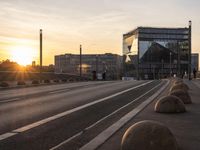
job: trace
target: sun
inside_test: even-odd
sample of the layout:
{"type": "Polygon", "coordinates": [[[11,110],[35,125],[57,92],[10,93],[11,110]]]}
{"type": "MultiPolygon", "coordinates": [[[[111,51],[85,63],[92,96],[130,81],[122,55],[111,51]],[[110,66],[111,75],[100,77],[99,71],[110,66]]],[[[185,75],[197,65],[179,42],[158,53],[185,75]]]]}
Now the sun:
{"type": "Polygon", "coordinates": [[[34,58],[34,49],[33,49],[29,47],[21,46],[16,46],[18,47],[14,47],[11,51],[11,60],[17,62],[19,64],[24,66],[29,65],[31,64],[34,58]]]}

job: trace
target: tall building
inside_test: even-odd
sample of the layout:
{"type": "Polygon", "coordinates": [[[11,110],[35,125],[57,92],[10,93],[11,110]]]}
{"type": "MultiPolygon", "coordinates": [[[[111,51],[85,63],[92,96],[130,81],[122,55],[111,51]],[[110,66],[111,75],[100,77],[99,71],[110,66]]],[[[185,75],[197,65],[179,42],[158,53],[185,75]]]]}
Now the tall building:
{"type": "MultiPolygon", "coordinates": [[[[108,79],[118,79],[121,74],[121,70],[122,58],[121,56],[116,54],[107,53],[105,54],[83,54],[82,57],[82,73],[84,76],[88,76],[92,77],[93,74],[101,74],[106,73],[107,80],[108,79]]],[[[80,55],[72,54],[66,54],[62,55],[59,55],[55,56],[55,72],[58,73],[66,73],[79,75],[80,71],[80,55]]]]}
{"type": "Polygon", "coordinates": [[[189,28],[163,28],[143,27],[139,27],[123,35],[123,76],[131,76],[137,78],[150,78],[148,79],[167,77],[175,74],[180,76],[189,70],[188,66],[190,63],[189,56],[191,40],[190,37],[190,32],[189,28]]]}

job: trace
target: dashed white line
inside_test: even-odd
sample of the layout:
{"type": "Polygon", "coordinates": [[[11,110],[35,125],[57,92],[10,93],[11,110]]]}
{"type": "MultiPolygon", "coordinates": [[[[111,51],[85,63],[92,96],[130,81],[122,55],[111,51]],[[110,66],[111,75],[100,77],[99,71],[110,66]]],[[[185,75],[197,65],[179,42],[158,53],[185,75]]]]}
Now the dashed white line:
{"type": "Polygon", "coordinates": [[[88,143],[79,149],[80,150],[94,150],[101,145],[107,140],[122,127],[135,116],[141,111],[149,104],[165,89],[169,83],[169,80],[166,84],[150,97],[145,101],[142,103],[137,107],[123,117],[115,123],[106,129],[93,139],[88,143]]]}
{"type": "Polygon", "coordinates": [[[51,94],[59,93],[69,91],[71,89],[63,89],[65,90],[54,91],[48,92],[51,94]]]}
{"type": "Polygon", "coordinates": [[[9,133],[2,134],[0,137],[0,141],[4,139],[8,138],[17,134],[18,133],[11,132],[7,132],[9,133]]]}
{"type": "Polygon", "coordinates": [[[115,114],[121,110],[135,102],[147,94],[155,89],[162,84],[160,82],[160,84],[156,86],[150,90],[146,92],[140,96],[133,100],[127,104],[116,110],[110,114],[104,117],[93,124],[89,126],[82,131],[67,139],[59,144],[55,146],[48,150],[55,150],[60,147],[69,142],[75,138],[81,135],[83,132],[84,131],[88,130],[95,126],[101,122],[105,120],[109,117],[115,114]]]}
{"type": "Polygon", "coordinates": [[[71,137],[59,144],[49,149],[50,150],[55,150],[65,144],[79,136],[83,133],[82,131],[78,133],[71,137]]]}
{"type": "MultiPolygon", "coordinates": [[[[70,114],[80,110],[88,107],[93,105],[104,101],[117,96],[130,91],[137,88],[144,86],[154,81],[150,81],[145,83],[144,83],[131,88],[125,90],[114,94],[98,100],[91,102],[75,108],[64,112],[50,117],[36,122],[25,126],[14,130],[8,133],[9,135],[9,133],[18,132],[18,133],[26,131],[39,126],[41,125],[57,119],[70,114]]],[[[0,141],[5,139],[9,137],[4,137],[5,134],[8,134],[6,133],[1,135],[0,136],[0,141]]]]}

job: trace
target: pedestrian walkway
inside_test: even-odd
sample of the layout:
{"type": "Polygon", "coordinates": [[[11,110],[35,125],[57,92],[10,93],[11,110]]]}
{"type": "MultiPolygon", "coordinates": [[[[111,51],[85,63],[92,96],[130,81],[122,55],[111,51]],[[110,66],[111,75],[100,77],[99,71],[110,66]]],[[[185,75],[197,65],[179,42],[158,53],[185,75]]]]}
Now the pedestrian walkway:
{"type": "MultiPolygon", "coordinates": [[[[165,114],[155,113],[154,110],[154,106],[158,98],[156,99],[139,114],[135,117],[126,125],[122,128],[116,133],[108,140],[102,145],[97,149],[100,150],[120,150],[120,146],[122,137],[127,128],[139,121],[146,120],[152,120],[157,121],[164,124],[165,125],[170,129],[176,138],[181,150],[200,150],[200,81],[198,80],[191,80],[193,81],[184,80],[185,83],[189,86],[190,90],[188,91],[190,95],[193,102],[194,103],[186,105],[187,112],[186,113],[174,114],[165,114]]],[[[170,86],[159,96],[164,96],[168,94],[169,92],[170,86]]]]}

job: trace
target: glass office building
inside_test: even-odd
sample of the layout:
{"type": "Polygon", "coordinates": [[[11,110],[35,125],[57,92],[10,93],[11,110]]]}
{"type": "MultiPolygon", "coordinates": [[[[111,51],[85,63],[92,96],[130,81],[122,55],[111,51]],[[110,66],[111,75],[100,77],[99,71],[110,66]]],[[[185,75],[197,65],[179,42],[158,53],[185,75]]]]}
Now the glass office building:
{"type": "Polygon", "coordinates": [[[162,78],[170,76],[175,75],[181,76],[188,73],[188,66],[190,61],[189,57],[190,53],[190,32],[189,28],[160,28],[142,27],[138,27],[138,28],[123,35],[123,68],[124,76],[126,76],[144,79],[151,79],[162,78]]]}

